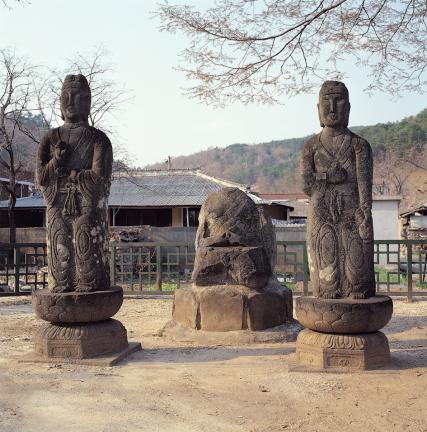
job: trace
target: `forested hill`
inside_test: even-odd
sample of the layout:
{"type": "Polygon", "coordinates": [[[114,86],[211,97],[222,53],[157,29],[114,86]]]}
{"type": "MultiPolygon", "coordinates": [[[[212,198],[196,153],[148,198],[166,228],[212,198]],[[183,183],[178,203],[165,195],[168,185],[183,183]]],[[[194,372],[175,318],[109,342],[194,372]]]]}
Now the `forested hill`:
{"type": "MultiPolygon", "coordinates": [[[[299,138],[287,139],[257,144],[233,144],[224,148],[213,148],[186,156],[172,157],[172,168],[192,168],[199,167],[208,174],[253,186],[256,190],[264,192],[294,192],[301,191],[300,175],[298,168],[301,148],[310,136],[299,138]]],[[[386,182],[390,194],[401,194],[405,192],[399,185],[402,181],[400,170],[425,172],[421,167],[427,167],[425,147],[427,140],[427,108],[417,115],[392,123],[383,123],[371,126],[360,126],[350,128],[355,132],[369,141],[373,149],[377,177],[386,182]],[[386,178],[382,171],[382,167],[390,167],[390,163],[397,172],[398,181],[386,178]],[[409,160],[403,167],[403,159],[409,160]]],[[[165,164],[154,164],[145,168],[165,168],[165,164]]]]}

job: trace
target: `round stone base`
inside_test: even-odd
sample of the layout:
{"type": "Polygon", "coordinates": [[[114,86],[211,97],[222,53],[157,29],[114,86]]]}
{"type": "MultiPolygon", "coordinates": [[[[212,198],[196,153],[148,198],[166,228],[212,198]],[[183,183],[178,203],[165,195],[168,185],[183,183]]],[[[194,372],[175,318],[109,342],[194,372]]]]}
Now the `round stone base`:
{"type": "Polygon", "coordinates": [[[282,286],[276,280],[271,279],[263,291],[257,291],[241,285],[219,285],[203,287],[195,286],[176,290],[174,299],[173,320],[181,325],[194,329],[215,332],[221,332],[241,330],[262,330],[282,325],[292,319],[292,291],[282,286]]]}
{"type": "Polygon", "coordinates": [[[117,285],[108,290],[83,293],[76,292],[54,293],[47,289],[33,291],[32,296],[32,304],[37,317],[46,321],[56,323],[81,323],[105,320],[115,315],[119,310],[123,301],[123,289],[117,285]]]}
{"type": "Polygon", "coordinates": [[[347,371],[375,369],[386,365],[390,359],[390,353],[388,341],[386,337],[382,332],[378,332],[363,334],[329,334],[316,332],[305,328],[298,336],[296,346],[297,361],[299,365],[322,370],[332,370],[347,371]]]}
{"type": "Polygon", "coordinates": [[[391,298],[387,296],[377,296],[366,299],[328,299],[302,296],[296,299],[295,309],[297,318],[304,327],[320,332],[341,334],[346,333],[352,334],[374,332],[384,327],[389,321],[392,315],[393,309],[393,304],[391,298]]]}
{"type": "Polygon", "coordinates": [[[107,354],[114,353],[124,350],[128,346],[127,333],[126,329],[119,321],[112,319],[99,322],[84,324],[45,324],[37,333],[35,337],[35,351],[38,356],[45,359],[85,359],[107,354]]]}

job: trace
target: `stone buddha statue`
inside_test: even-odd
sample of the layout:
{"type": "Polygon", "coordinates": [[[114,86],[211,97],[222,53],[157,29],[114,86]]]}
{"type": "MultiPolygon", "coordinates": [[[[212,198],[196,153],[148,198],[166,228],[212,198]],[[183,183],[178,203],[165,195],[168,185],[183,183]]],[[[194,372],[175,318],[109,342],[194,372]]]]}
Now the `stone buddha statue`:
{"type": "Polygon", "coordinates": [[[73,291],[86,292],[105,290],[110,288],[108,253],[108,233],[107,202],[109,193],[112,162],[112,149],[110,141],[104,133],[88,124],[91,102],[91,92],[86,78],[82,75],[67,75],[63,83],[60,100],[61,111],[64,124],[60,127],[49,130],[42,140],[38,151],[36,175],[47,205],[47,224],[49,276],[49,288],[56,293],[73,291]]]}
{"type": "Polygon", "coordinates": [[[303,148],[302,164],[303,191],[310,197],[307,225],[307,242],[311,283],[314,296],[331,299],[338,298],[364,299],[375,295],[375,288],[373,258],[373,229],[371,212],[372,202],[372,184],[373,164],[371,148],[368,142],[347,129],[350,109],[348,90],[342,82],[326,81],[321,88],[319,96],[318,111],[322,131],[310,139],[303,148]]]}

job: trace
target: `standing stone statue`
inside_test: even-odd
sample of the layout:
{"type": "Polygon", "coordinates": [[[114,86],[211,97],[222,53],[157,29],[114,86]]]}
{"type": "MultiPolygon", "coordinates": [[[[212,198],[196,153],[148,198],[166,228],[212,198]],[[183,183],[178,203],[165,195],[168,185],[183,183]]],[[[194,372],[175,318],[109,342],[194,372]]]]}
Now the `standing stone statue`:
{"type": "Polygon", "coordinates": [[[252,199],[244,192],[236,188],[225,188],[208,196],[202,207],[199,217],[199,226],[196,237],[196,254],[193,275],[193,286],[179,289],[175,293],[173,316],[175,322],[192,329],[219,332],[239,330],[262,330],[281,325],[292,320],[292,293],[290,289],[279,284],[273,272],[276,257],[275,250],[276,246],[275,233],[270,218],[260,213],[252,199]]]}
{"type": "Polygon", "coordinates": [[[373,164],[371,147],[367,141],[347,129],[350,109],[348,90],[342,82],[328,81],[321,86],[318,108],[322,131],[309,140],[303,148],[302,163],[303,190],[310,198],[307,226],[307,242],[311,282],[314,295],[323,298],[367,298],[375,295],[373,256],[373,231],[371,210],[372,204],[372,182],[373,164]]]}
{"type": "Polygon", "coordinates": [[[140,344],[128,344],[126,328],[118,321],[110,319],[121,307],[123,300],[123,288],[110,285],[109,268],[109,243],[107,209],[113,158],[111,143],[104,133],[88,124],[91,104],[91,92],[86,78],[82,74],[66,76],[61,90],[60,105],[64,124],[47,132],[40,144],[37,160],[37,179],[47,205],[47,244],[49,288],[33,292],[33,306],[38,317],[50,323],[42,327],[36,335],[36,356],[38,360],[72,361],[96,358],[93,364],[112,364],[125,355],[140,348],[140,344]],[[104,356],[103,362],[99,356],[104,356]]]}
{"type": "Polygon", "coordinates": [[[375,285],[373,252],[372,193],[372,180],[373,164],[371,147],[367,141],[347,129],[350,110],[348,90],[342,82],[326,81],[320,89],[318,111],[322,131],[310,139],[304,146],[301,162],[304,191],[310,198],[307,226],[307,244],[311,287],[314,297],[301,297],[296,300],[296,316],[304,326],[309,328],[300,333],[297,342],[297,356],[301,364],[329,368],[367,369],[383,365],[389,357],[389,347],[385,335],[378,331],[390,320],[392,313],[392,300],[386,296],[375,296],[375,285]]]}
{"type": "Polygon", "coordinates": [[[52,292],[88,292],[108,289],[110,285],[109,275],[107,206],[112,166],[112,148],[108,137],[101,131],[88,125],[88,119],[91,103],[91,95],[87,79],[82,75],[67,75],[63,84],[60,101],[64,124],[58,128],[51,129],[42,139],[37,160],[37,178],[47,205],[47,219],[49,278],[49,287],[52,292]]]}

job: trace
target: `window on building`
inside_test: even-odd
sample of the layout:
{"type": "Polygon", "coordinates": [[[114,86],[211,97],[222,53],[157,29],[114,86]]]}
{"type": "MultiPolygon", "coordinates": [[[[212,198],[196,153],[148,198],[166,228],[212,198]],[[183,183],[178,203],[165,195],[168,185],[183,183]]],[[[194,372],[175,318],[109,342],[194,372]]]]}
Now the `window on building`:
{"type": "Polygon", "coordinates": [[[199,218],[200,208],[183,208],[183,225],[186,227],[198,227],[199,223],[199,218]]]}
{"type": "Polygon", "coordinates": [[[110,209],[110,224],[114,226],[134,226],[147,225],[161,227],[172,226],[172,209],[129,209],[122,208],[118,209],[110,209]]]}
{"type": "MultiPolygon", "coordinates": [[[[15,224],[16,228],[42,227],[44,226],[44,210],[38,209],[15,209],[14,213],[15,219],[15,224]]],[[[8,214],[6,209],[0,211],[0,228],[9,228],[9,219],[8,214]]]]}

